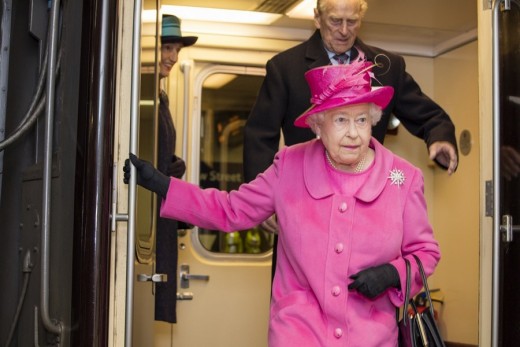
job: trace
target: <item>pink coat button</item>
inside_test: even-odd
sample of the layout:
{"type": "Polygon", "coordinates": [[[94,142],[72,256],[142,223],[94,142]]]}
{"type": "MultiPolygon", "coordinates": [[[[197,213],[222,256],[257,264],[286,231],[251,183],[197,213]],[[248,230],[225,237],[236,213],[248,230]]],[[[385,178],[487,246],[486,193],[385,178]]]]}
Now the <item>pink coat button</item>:
{"type": "Polygon", "coordinates": [[[345,212],[347,209],[347,204],[348,203],[344,202],[340,204],[339,209],[340,212],[345,212]]]}
{"type": "Polygon", "coordinates": [[[341,293],[341,288],[338,286],[334,286],[331,291],[333,296],[339,296],[341,293]]]}
{"type": "Polygon", "coordinates": [[[339,253],[343,252],[344,248],[344,245],[341,243],[337,243],[339,244],[336,244],[335,248],[335,252],[339,254],[339,253]]]}
{"type": "Polygon", "coordinates": [[[343,332],[341,328],[336,328],[334,332],[334,336],[337,338],[341,338],[343,334],[343,332]]]}

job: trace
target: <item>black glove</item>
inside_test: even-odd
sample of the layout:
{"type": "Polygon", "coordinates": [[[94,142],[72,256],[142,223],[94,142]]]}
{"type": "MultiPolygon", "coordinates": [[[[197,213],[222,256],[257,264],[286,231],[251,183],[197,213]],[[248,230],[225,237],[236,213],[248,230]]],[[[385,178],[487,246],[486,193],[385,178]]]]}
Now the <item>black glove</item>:
{"type": "MultiPolygon", "coordinates": [[[[169,188],[170,178],[157,170],[153,166],[149,161],[141,160],[131,153],[130,156],[130,160],[136,168],[137,176],[137,184],[146,189],[154,192],[163,198],[165,198],[169,188]]],[[[126,159],[124,169],[123,167],[124,175],[124,183],[128,184],[131,175],[129,159],[126,159]]]]}
{"type": "Polygon", "coordinates": [[[397,270],[392,264],[384,264],[379,266],[369,268],[361,271],[356,274],[350,276],[350,278],[355,280],[348,287],[349,290],[356,290],[365,296],[371,299],[376,297],[381,294],[387,289],[391,287],[400,288],[400,278],[397,270]]]}
{"type": "Polygon", "coordinates": [[[172,161],[168,166],[166,172],[167,175],[170,176],[177,178],[182,178],[186,170],[186,166],[184,160],[174,155],[172,157],[172,161]]]}

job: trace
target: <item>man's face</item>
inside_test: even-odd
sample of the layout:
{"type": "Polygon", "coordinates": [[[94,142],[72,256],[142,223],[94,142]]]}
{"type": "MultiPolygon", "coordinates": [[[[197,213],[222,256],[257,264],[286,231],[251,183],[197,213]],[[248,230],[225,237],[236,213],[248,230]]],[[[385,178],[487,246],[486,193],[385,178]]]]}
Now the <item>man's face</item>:
{"type": "Polygon", "coordinates": [[[314,10],[314,18],[316,27],[320,30],[322,38],[326,48],[330,51],[339,54],[346,52],[352,47],[356,38],[361,25],[361,16],[359,2],[358,0],[321,0],[321,11],[317,9],[314,10]]]}
{"type": "Polygon", "coordinates": [[[162,78],[168,76],[172,68],[178,60],[178,55],[180,51],[183,46],[183,44],[179,42],[174,43],[165,43],[161,45],[161,59],[159,64],[160,72],[160,77],[162,78]]]}

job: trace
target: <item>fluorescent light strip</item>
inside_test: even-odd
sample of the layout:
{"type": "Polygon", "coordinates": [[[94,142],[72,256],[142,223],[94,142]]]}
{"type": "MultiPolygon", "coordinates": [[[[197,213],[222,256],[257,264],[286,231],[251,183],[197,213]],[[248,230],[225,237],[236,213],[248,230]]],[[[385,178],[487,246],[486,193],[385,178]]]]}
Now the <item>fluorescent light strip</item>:
{"type": "MultiPolygon", "coordinates": [[[[183,6],[163,5],[161,8],[161,13],[166,14],[173,14],[184,20],[210,21],[215,22],[235,23],[250,24],[269,25],[271,24],[282,16],[281,14],[277,14],[261,12],[219,9],[211,8],[195,7],[183,6]]],[[[155,19],[155,12],[152,10],[145,10],[143,13],[143,21],[149,20],[154,21],[155,19]]]]}
{"type": "Polygon", "coordinates": [[[143,10],[141,16],[141,21],[144,23],[155,23],[156,21],[156,11],[154,10],[143,10]]]}

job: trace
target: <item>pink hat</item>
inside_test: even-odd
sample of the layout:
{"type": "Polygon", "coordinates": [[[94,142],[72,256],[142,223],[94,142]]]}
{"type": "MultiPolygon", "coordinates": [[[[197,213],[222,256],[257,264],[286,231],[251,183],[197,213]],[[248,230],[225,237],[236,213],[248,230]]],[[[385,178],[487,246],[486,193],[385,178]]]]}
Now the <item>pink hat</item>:
{"type": "Polygon", "coordinates": [[[394,90],[391,86],[376,87],[372,88],[370,83],[372,75],[370,71],[374,63],[361,61],[342,65],[329,65],[312,69],[305,74],[306,79],[311,91],[311,107],[308,109],[295,120],[294,125],[300,127],[307,128],[310,126],[305,122],[309,116],[323,111],[342,106],[366,103],[373,103],[384,109],[388,104],[393,96],[394,90]]]}

